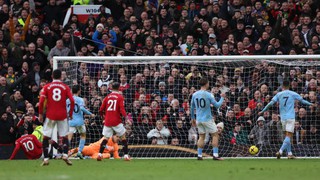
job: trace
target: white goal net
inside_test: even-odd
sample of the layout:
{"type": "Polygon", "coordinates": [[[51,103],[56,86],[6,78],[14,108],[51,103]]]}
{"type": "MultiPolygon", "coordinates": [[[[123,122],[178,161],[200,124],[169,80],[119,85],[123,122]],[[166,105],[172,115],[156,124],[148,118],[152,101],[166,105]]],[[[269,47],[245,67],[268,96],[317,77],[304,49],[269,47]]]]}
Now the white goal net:
{"type": "MultiPolygon", "coordinates": [[[[220,100],[220,92],[226,93],[227,97],[220,109],[211,108],[216,123],[220,129],[219,154],[223,157],[247,157],[251,156],[248,150],[251,145],[256,145],[260,150],[257,156],[264,157],[272,157],[279,149],[284,138],[278,110],[276,104],[263,114],[263,118],[259,118],[258,113],[272,98],[276,92],[281,91],[281,85],[284,79],[288,79],[291,83],[291,89],[298,93],[305,99],[316,104],[317,107],[306,106],[297,102],[295,106],[296,114],[295,130],[292,141],[292,150],[295,156],[320,156],[320,122],[319,118],[320,112],[319,104],[320,100],[320,56],[312,55],[286,56],[183,56],[157,56],[149,57],[145,56],[119,57],[54,57],[54,67],[63,70],[64,82],[70,86],[78,83],[81,87],[81,95],[86,101],[86,107],[92,112],[97,114],[103,99],[108,93],[112,82],[120,82],[120,88],[125,98],[125,107],[131,122],[126,124],[130,155],[134,157],[196,157],[197,129],[190,124],[190,99],[195,91],[199,89],[199,78],[208,77],[210,84],[210,91],[214,96],[216,100],[220,100]],[[160,131],[151,131],[162,123],[165,127],[160,131]]],[[[102,137],[102,119],[97,115],[94,119],[86,118],[87,136],[87,144],[97,141],[102,137]]],[[[204,150],[205,156],[211,156],[212,148],[209,136],[207,136],[204,150]]],[[[74,147],[78,145],[79,137],[75,136],[71,145],[74,147]]]]}

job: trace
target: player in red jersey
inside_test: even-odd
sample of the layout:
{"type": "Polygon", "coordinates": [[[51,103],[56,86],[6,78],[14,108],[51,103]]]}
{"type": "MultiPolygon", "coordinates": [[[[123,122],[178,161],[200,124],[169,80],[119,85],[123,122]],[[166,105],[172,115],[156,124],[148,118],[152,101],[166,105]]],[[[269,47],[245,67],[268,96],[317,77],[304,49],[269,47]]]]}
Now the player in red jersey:
{"type": "Polygon", "coordinates": [[[43,123],[43,111],[46,101],[46,119],[44,123],[43,130],[43,136],[44,134],[43,143],[43,148],[44,160],[42,164],[44,166],[49,164],[49,158],[48,153],[49,141],[52,136],[54,126],[57,125],[58,135],[63,138],[63,154],[62,158],[68,165],[72,165],[72,162],[68,158],[68,140],[67,136],[69,127],[67,118],[68,118],[66,105],[66,101],[69,97],[70,101],[70,105],[69,118],[72,119],[72,114],[74,107],[74,99],[71,92],[70,88],[68,86],[61,82],[61,70],[58,69],[54,70],[52,75],[54,80],[50,83],[44,86],[41,92],[39,106],[39,121],[43,123]]]}
{"type": "MultiPolygon", "coordinates": [[[[43,130],[42,123],[41,123],[37,120],[36,120],[32,122],[34,130],[32,134],[25,134],[15,141],[15,148],[10,158],[10,160],[14,159],[16,155],[21,147],[28,159],[39,159],[41,156],[43,152],[42,147],[43,134],[43,130]]],[[[57,149],[59,153],[63,153],[63,151],[61,147],[55,141],[51,140],[50,139],[50,144],[56,149],[57,149]]]]}
{"type": "Polygon", "coordinates": [[[41,142],[37,139],[35,135],[31,134],[24,134],[26,135],[22,135],[19,139],[16,140],[15,144],[15,148],[10,158],[10,160],[14,159],[16,155],[21,147],[28,159],[38,159],[41,157],[42,153],[42,146],[41,142]]]}
{"type": "Polygon", "coordinates": [[[105,112],[104,117],[104,125],[102,135],[103,133],[104,139],[101,143],[99,153],[97,158],[98,162],[102,160],[102,153],[107,146],[108,139],[113,136],[114,132],[120,137],[122,142],[124,154],[124,159],[128,161],[130,160],[130,158],[128,154],[128,148],[127,141],[125,135],[126,130],[123,124],[122,123],[121,114],[127,121],[127,117],[126,112],[124,106],[124,99],[120,91],[119,90],[120,84],[116,82],[112,84],[112,92],[105,97],[107,98],[104,98],[103,102],[99,110],[100,115],[103,116],[103,112],[105,112]]]}

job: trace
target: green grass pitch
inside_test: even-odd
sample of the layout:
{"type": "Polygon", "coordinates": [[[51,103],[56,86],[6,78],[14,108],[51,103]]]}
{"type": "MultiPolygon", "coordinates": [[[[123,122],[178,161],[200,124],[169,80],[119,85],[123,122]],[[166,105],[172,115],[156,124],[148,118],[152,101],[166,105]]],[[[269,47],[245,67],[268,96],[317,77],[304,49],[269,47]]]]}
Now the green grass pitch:
{"type": "Polygon", "coordinates": [[[194,159],[135,159],[129,162],[121,160],[103,160],[102,162],[86,159],[88,160],[72,160],[74,166],[68,166],[61,160],[50,160],[49,166],[41,167],[40,165],[42,161],[38,160],[12,160],[14,161],[4,160],[0,161],[0,180],[51,180],[55,179],[68,180],[80,180],[84,179],[89,180],[109,179],[118,180],[171,180],[204,180],[208,179],[221,180],[230,179],[253,180],[292,180],[296,179],[301,180],[312,180],[320,179],[320,159],[301,159],[291,160],[283,159],[279,160],[273,159],[228,159],[224,161],[214,161],[210,159],[206,159],[202,161],[198,161],[194,159]]]}

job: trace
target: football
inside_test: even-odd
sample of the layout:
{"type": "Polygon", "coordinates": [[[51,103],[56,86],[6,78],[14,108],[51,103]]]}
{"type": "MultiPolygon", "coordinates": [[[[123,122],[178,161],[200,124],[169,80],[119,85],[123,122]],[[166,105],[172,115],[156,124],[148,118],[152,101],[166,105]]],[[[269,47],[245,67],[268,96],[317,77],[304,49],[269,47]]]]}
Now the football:
{"type": "Polygon", "coordinates": [[[258,153],[259,149],[255,146],[254,145],[249,148],[249,153],[252,155],[256,155],[258,153]]]}

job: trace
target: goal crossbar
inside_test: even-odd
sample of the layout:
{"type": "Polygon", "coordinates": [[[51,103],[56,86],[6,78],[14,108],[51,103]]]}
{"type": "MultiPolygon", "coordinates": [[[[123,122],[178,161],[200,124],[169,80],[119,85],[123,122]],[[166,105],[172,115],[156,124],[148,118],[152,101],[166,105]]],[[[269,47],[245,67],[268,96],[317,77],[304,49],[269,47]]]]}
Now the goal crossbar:
{"type": "Polygon", "coordinates": [[[212,61],[233,60],[255,60],[257,59],[262,60],[266,59],[271,60],[280,60],[278,59],[284,60],[297,59],[301,60],[310,59],[316,59],[320,58],[320,56],[318,55],[283,55],[279,56],[271,55],[261,55],[241,56],[237,55],[235,56],[90,56],[81,56],[77,57],[71,56],[54,56],[53,59],[53,69],[57,69],[57,61],[61,60],[68,61],[80,61],[87,60],[85,61],[91,60],[93,64],[96,61],[116,61],[114,60],[121,61],[161,61],[180,61],[178,62],[185,61],[189,62],[206,61],[212,61]]]}

